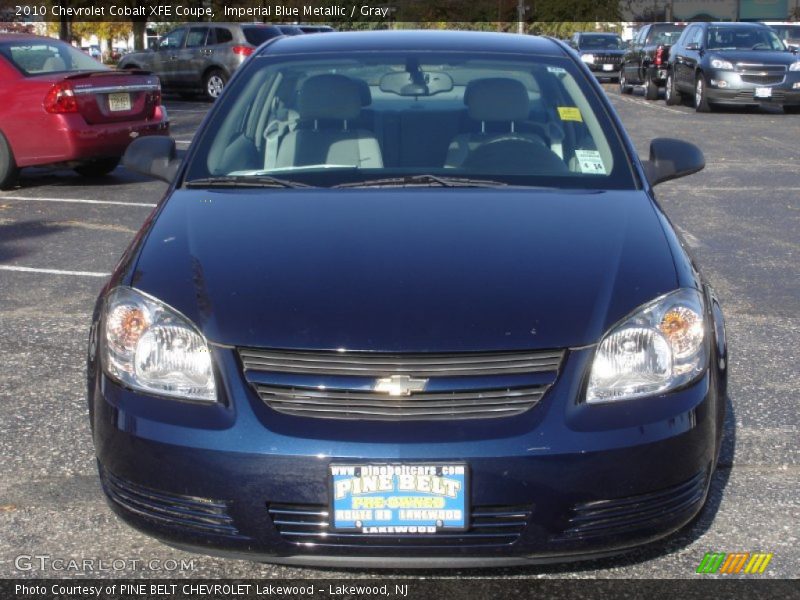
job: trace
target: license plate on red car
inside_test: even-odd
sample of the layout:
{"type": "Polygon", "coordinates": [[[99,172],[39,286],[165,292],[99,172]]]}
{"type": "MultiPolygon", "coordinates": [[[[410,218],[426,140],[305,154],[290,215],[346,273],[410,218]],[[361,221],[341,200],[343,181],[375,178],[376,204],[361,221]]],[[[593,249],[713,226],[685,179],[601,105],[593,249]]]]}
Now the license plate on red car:
{"type": "Polygon", "coordinates": [[[330,476],[332,528],[338,530],[355,530],[367,534],[433,534],[444,530],[461,532],[467,528],[468,498],[466,465],[455,463],[409,463],[405,464],[355,464],[330,466],[330,476]]]}
{"type": "Polygon", "coordinates": [[[130,94],[126,93],[112,93],[108,95],[109,103],[109,108],[111,112],[123,111],[127,111],[131,110],[131,101],[130,94]]]}

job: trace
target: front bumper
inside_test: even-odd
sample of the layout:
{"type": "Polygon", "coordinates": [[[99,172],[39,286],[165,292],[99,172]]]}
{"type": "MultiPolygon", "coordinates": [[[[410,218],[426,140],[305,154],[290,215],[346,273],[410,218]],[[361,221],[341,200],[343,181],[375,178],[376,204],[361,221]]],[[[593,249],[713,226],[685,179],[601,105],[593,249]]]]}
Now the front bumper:
{"type": "Polygon", "coordinates": [[[787,72],[782,82],[762,85],[744,81],[741,74],[731,71],[712,71],[707,74],[707,81],[706,94],[709,101],[718,104],[747,105],[771,104],[778,105],[800,105],[800,72],[787,72]],[[762,96],[756,96],[758,89],[769,91],[762,96]]]}
{"type": "Polygon", "coordinates": [[[271,411],[244,382],[233,350],[214,348],[224,402],[211,407],[147,397],[122,388],[100,374],[90,380],[90,403],[95,444],[104,488],[113,510],[131,525],[170,544],[210,553],[296,564],[377,566],[374,561],[390,557],[396,566],[486,566],[560,561],[609,555],[669,534],[688,522],[703,507],[715,454],[722,403],[713,372],[681,391],[620,406],[589,406],[575,401],[592,350],[570,351],[558,380],[538,406],[515,418],[468,421],[400,423],[337,421],[294,417],[271,411]],[[323,524],[329,500],[328,465],[365,459],[373,462],[464,461],[470,470],[470,502],[473,518],[468,531],[444,537],[437,533],[426,538],[394,535],[345,536],[323,524]]]}

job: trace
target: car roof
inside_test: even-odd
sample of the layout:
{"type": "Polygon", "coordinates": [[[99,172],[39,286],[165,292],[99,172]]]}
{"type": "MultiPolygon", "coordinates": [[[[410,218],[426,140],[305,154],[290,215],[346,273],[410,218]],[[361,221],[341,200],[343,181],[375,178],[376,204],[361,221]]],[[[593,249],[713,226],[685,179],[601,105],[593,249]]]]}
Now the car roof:
{"type": "Polygon", "coordinates": [[[531,54],[558,56],[564,56],[568,54],[561,45],[550,38],[504,33],[456,31],[421,30],[338,32],[335,36],[298,36],[279,38],[269,44],[261,50],[261,55],[340,52],[355,51],[448,51],[459,52],[531,54]]]}
{"type": "Polygon", "coordinates": [[[0,42],[15,41],[42,41],[59,42],[59,39],[50,37],[26,33],[0,33],[0,42]]]}
{"type": "Polygon", "coordinates": [[[702,24],[709,26],[720,27],[733,28],[744,29],[753,27],[770,29],[767,25],[759,22],[726,22],[707,22],[702,24]]]}

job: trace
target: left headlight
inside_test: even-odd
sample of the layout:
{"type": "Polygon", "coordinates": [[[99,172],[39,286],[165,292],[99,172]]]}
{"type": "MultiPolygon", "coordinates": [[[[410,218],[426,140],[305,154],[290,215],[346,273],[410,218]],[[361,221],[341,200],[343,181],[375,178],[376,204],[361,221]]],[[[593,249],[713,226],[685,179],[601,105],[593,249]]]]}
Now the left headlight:
{"type": "Polygon", "coordinates": [[[708,352],[704,320],[704,303],[701,295],[697,290],[685,288],[665,295],[641,307],[637,311],[606,333],[599,345],[594,358],[586,394],[586,403],[601,403],[625,400],[664,393],[689,383],[706,369],[708,352]]]}
{"type": "Polygon", "coordinates": [[[733,64],[729,61],[718,59],[712,59],[710,64],[713,68],[723,70],[734,70],[733,64]]]}
{"type": "Polygon", "coordinates": [[[117,287],[108,294],[105,305],[102,359],[108,375],[131,388],[166,396],[205,402],[215,402],[217,398],[211,358],[206,339],[188,319],[170,307],[143,293],[128,287],[117,287]]]}
{"type": "Polygon", "coordinates": [[[594,55],[592,54],[582,54],[581,56],[581,60],[586,63],[589,64],[593,64],[594,62],[594,55]]]}
{"type": "Polygon", "coordinates": [[[800,61],[796,61],[789,66],[789,71],[800,71],[800,61]]]}

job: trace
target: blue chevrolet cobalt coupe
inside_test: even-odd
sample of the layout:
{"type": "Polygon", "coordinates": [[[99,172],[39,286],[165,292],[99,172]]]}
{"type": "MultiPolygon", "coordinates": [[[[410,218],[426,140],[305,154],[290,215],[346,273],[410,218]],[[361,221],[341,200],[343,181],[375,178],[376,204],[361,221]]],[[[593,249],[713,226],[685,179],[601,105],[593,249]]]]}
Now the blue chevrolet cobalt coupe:
{"type": "Polygon", "coordinates": [[[702,152],[682,140],[653,139],[648,160],[640,160],[601,88],[575,54],[559,41],[525,36],[453,32],[364,32],[276,39],[259,48],[237,72],[179,162],[171,138],[145,138],[132,143],[124,159],[127,168],[169,181],[171,186],[124,255],[96,305],[89,347],[88,397],[100,476],[112,509],[129,524],[178,547],[281,563],[397,567],[478,566],[578,559],[612,554],[671,533],[696,516],[705,501],[720,444],[726,392],[726,343],[719,304],[653,197],[652,185],[703,168],[702,152]]]}

